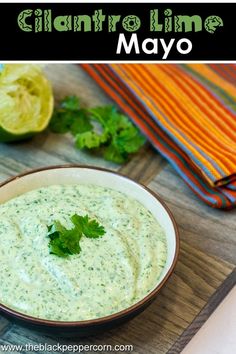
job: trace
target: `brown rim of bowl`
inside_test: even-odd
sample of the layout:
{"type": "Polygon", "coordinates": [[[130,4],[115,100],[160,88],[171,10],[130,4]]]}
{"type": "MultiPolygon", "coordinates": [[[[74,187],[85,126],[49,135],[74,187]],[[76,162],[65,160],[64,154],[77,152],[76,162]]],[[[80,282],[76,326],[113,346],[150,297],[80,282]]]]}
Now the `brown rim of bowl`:
{"type": "Polygon", "coordinates": [[[107,316],[89,320],[77,321],[60,321],[43,319],[30,316],[14,310],[0,303],[0,310],[5,313],[9,315],[13,316],[19,319],[24,320],[36,325],[63,327],[84,327],[97,325],[104,324],[111,321],[119,319],[139,309],[144,305],[153,299],[164,285],[172,274],[176,265],[179,253],[180,244],[179,233],[177,225],[172,213],[160,197],[146,186],[118,172],[113,171],[108,169],[99,167],[75,164],[66,164],[64,165],[57,165],[49,166],[31,170],[17,175],[9,178],[0,184],[0,188],[9,183],[15,180],[34,173],[50,170],[56,169],[67,168],[84,168],[88,169],[108,172],[108,173],[117,175],[123,178],[127,179],[140,186],[148,192],[157,199],[164,208],[168,214],[171,220],[174,227],[175,238],[176,244],[175,253],[173,261],[167,273],[163,279],[150,293],[133,305],[125,309],[115,313],[107,316]]]}

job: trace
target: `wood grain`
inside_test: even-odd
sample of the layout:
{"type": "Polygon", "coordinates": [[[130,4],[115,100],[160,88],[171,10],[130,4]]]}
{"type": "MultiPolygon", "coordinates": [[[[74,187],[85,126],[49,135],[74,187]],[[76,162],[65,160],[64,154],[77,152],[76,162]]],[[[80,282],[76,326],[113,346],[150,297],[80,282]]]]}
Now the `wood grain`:
{"type": "Polygon", "coordinates": [[[7,320],[4,318],[0,317],[1,318],[0,323],[0,336],[3,336],[5,332],[7,332],[12,327],[12,323],[7,320]]]}
{"type": "MultiPolygon", "coordinates": [[[[121,327],[107,332],[102,335],[80,340],[75,339],[65,340],[42,335],[12,324],[2,318],[0,320],[0,344],[10,343],[15,344],[64,343],[71,344],[75,343],[94,344],[132,344],[134,348],[133,354],[165,354],[185,331],[213,295],[236,266],[236,240],[235,236],[236,222],[236,211],[226,212],[211,209],[198,200],[171,168],[150,146],[146,145],[139,154],[135,155],[131,161],[121,168],[120,172],[148,185],[165,200],[175,217],[180,229],[181,245],[180,258],[174,273],[151,306],[136,318],[121,327]]],[[[0,145],[0,180],[30,168],[68,162],[93,164],[117,170],[120,167],[98,158],[74,149],[72,140],[68,135],[62,136],[46,132],[29,141],[20,144],[0,145]]],[[[81,97],[83,104],[90,105],[101,104],[111,102],[101,90],[81,69],[74,65],[54,65],[46,65],[45,71],[53,84],[54,92],[57,100],[69,94],[76,94],[81,97]]]]}
{"type": "Polygon", "coordinates": [[[125,165],[120,168],[119,172],[132,178],[138,182],[142,183],[147,185],[163,168],[167,164],[165,160],[147,143],[141,150],[141,151],[137,154],[125,165]]]}

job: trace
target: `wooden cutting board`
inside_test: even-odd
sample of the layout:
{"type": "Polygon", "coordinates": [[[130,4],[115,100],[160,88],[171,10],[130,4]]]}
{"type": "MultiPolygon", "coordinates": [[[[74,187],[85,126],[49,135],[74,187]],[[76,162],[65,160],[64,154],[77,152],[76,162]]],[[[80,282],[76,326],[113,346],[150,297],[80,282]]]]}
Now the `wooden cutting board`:
{"type": "MultiPolygon", "coordinates": [[[[236,282],[236,274],[234,270],[236,263],[236,210],[225,212],[209,208],[197,199],[165,160],[147,144],[127,165],[121,167],[85,153],[74,149],[70,136],[65,135],[61,136],[47,132],[36,137],[29,142],[8,145],[0,144],[0,182],[8,177],[35,167],[72,162],[107,167],[121,172],[147,185],[164,199],[175,216],[180,231],[181,245],[180,257],[175,271],[165,287],[151,306],[136,318],[121,327],[98,336],[80,340],[72,339],[63,340],[59,338],[44,336],[13,324],[0,317],[0,344],[34,344],[45,343],[52,344],[59,343],[72,344],[76,343],[85,344],[132,344],[134,354],[151,354],[180,353],[185,345],[205,320],[236,282]]],[[[69,94],[75,94],[81,97],[81,101],[88,106],[111,102],[101,90],[78,66],[66,64],[53,64],[45,66],[45,71],[52,82],[56,99],[60,99],[69,94]]],[[[39,353],[51,353],[46,350],[39,353]]]]}

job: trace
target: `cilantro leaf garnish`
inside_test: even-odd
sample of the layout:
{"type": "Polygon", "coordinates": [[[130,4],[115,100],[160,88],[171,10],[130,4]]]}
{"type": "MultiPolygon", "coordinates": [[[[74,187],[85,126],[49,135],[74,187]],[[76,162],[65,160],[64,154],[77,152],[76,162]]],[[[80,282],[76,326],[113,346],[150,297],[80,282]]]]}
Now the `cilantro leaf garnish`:
{"type": "Polygon", "coordinates": [[[91,238],[97,238],[105,234],[105,230],[103,226],[99,225],[99,223],[95,220],[93,220],[89,219],[88,215],[86,215],[83,217],[76,214],[71,217],[71,220],[76,227],[80,228],[82,232],[86,237],[91,238]]]}
{"type": "Polygon", "coordinates": [[[79,99],[74,96],[68,96],[63,99],[60,104],[58,108],[54,110],[51,121],[49,126],[52,132],[57,133],[63,134],[69,132],[74,135],[88,131],[92,130],[93,126],[92,125],[87,118],[85,110],[80,108],[79,99]]]}
{"type": "Polygon", "coordinates": [[[96,220],[90,219],[88,215],[82,216],[76,214],[71,217],[72,224],[73,223],[75,227],[71,229],[67,229],[58,221],[54,221],[52,225],[48,226],[48,231],[47,235],[50,239],[49,243],[49,247],[50,253],[54,254],[60,257],[66,257],[70,255],[77,254],[81,253],[80,241],[82,236],[90,238],[98,238],[104,235],[105,231],[104,227],[100,225],[96,220]]]}
{"type": "Polygon", "coordinates": [[[144,138],[139,131],[127,117],[121,113],[117,111],[116,106],[108,105],[88,109],[80,107],[79,99],[75,96],[67,96],[60,104],[58,108],[55,108],[53,116],[50,125],[51,130],[56,133],[65,133],[70,132],[75,138],[75,146],[79,149],[83,149],[88,150],[102,156],[106,159],[118,163],[124,163],[129,159],[130,155],[136,153],[145,142],[144,138]]]}
{"type": "Polygon", "coordinates": [[[106,143],[106,138],[104,135],[100,135],[97,133],[93,131],[86,131],[88,132],[78,133],[76,136],[75,144],[77,148],[82,149],[86,148],[89,149],[99,148],[105,141],[106,143]]]}

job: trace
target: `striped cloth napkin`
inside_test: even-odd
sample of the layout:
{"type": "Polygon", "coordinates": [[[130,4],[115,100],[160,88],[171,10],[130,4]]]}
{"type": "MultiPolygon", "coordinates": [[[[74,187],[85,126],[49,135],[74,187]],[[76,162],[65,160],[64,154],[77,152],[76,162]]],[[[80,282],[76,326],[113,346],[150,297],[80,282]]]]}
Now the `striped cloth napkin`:
{"type": "Polygon", "coordinates": [[[203,64],[176,65],[172,64],[83,64],[82,66],[111,97],[134,122],[146,136],[152,144],[172,165],[191,189],[205,202],[212,207],[226,209],[236,206],[236,65],[214,64],[207,65],[203,64]]]}

